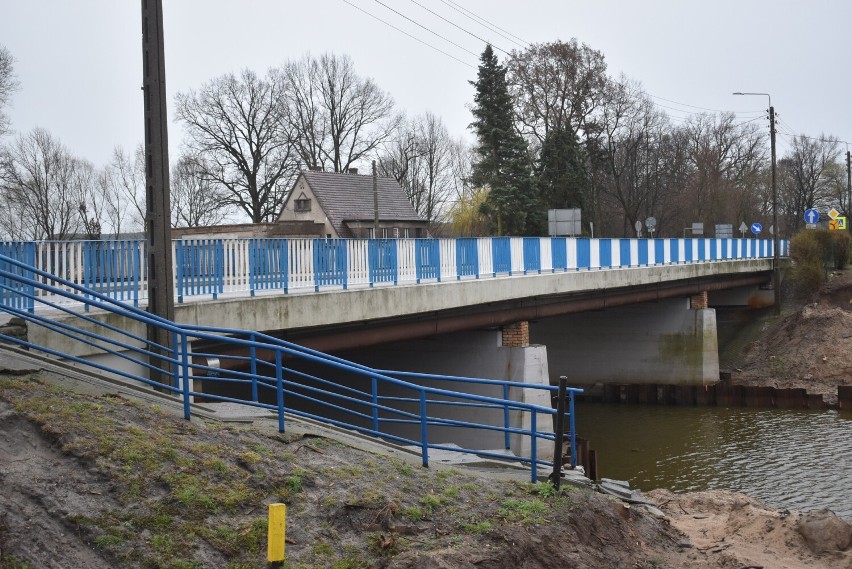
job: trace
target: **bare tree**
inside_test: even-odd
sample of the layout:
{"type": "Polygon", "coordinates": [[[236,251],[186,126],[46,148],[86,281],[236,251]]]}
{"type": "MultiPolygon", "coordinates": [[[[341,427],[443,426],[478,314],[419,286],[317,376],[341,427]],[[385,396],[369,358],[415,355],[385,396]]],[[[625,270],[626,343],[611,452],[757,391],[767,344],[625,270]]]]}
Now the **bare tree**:
{"type": "Polygon", "coordinates": [[[351,57],[325,54],[316,59],[307,55],[300,60],[288,62],[276,72],[276,80],[282,87],[281,108],[290,130],[294,132],[299,158],[309,166],[315,165],[337,172],[344,171],[375,151],[383,143],[390,139],[401,119],[394,112],[394,103],[391,97],[377,86],[372,79],[359,77],[355,72],[351,57]]]}
{"type": "Polygon", "coordinates": [[[228,74],[212,80],[199,90],[178,94],[176,98],[176,117],[187,126],[188,144],[193,154],[199,157],[198,165],[204,179],[225,189],[228,197],[220,205],[237,207],[247,214],[253,223],[273,220],[278,213],[296,168],[295,157],[281,102],[285,97],[279,82],[259,77],[247,68],[238,75],[228,74]]]}
{"type": "Polygon", "coordinates": [[[105,213],[112,231],[116,234],[128,231],[143,231],[146,213],[145,164],[144,148],[140,143],[131,154],[120,147],[114,148],[112,160],[105,168],[99,181],[105,201],[105,213]]]}
{"type": "Polygon", "coordinates": [[[838,194],[838,186],[845,187],[845,176],[838,161],[841,151],[837,138],[822,135],[818,138],[801,135],[791,139],[791,153],[779,161],[780,182],[778,187],[781,204],[779,214],[783,211],[788,222],[793,227],[800,227],[804,222],[801,214],[809,208],[827,209],[836,205],[841,206],[843,202],[835,200],[838,194]]]}
{"type": "Polygon", "coordinates": [[[690,159],[693,170],[687,193],[694,221],[733,223],[769,213],[760,209],[759,194],[768,181],[764,176],[762,168],[766,161],[766,137],[755,123],[738,124],[733,113],[722,113],[717,115],[703,114],[691,117],[684,126],[689,140],[690,159]]]}
{"type": "Polygon", "coordinates": [[[15,231],[26,238],[56,240],[68,239],[80,231],[81,223],[79,213],[80,173],[81,165],[56,138],[46,130],[38,128],[28,134],[19,136],[11,143],[6,151],[4,161],[6,165],[2,170],[2,196],[17,219],[14,227],[6,227],[7,232],[15,231]]]}
{"type": "Polygon", "coordinates": [[[5,106],[10,103],[12,95],[17,89],[19,85],[14,74],[14,59],[9,51],[4,46],[0,45],[0,137],[8,133],[10,124],[9,118],[3,110],[5,106]]]}
{"type": "MultiPolygon", "coordinates": [[[[603,199],[624,215],[615,217],[621,220],[620,232],[625,235],[632,234],[634,223],[652,214],[651,206],[656,200],[655,194],[660,187],[650,175],[655,163],[655,153],[660,144],[662,130],[666,125],[664,116],[658,111],[638,83],[624,78],[610,84],[607,101],[602,105],[597,121],[597,133],[591,144],[594,167],[592,173],[593,185],[600,194],[597,201],[603,199]]],[[[597,209],[613,209],[598,203],[597,209]]],[[[619,230],[612,225],[609,230],[619,230]]]]}
{"type": "Polygon", "coordinates": [[[431,222],[440,220],[446,201],[455,194],[458,181],[455,178],[454,168],[455,148],[459,143],[451,139],[446,128],[438,117],[431,112],[407,122],[400,128],[395,138],[383,148],[383,152],[379,154],[377,169],[381,175],[395,178],[405,191],[415,209],[421,217],[431,222]]]}
{"type": "Polygon", "coordinates": [[[227,200],[227,196],[222,188],[210,180],[205,175],[204,169],[197,157],[185,155],[181,157],[172,169],[170,181],[171,197],[171,222],[173,227],[187,227],[208,226],[220,224],[227,218],[229,211],[220,205],[227,200]]]}

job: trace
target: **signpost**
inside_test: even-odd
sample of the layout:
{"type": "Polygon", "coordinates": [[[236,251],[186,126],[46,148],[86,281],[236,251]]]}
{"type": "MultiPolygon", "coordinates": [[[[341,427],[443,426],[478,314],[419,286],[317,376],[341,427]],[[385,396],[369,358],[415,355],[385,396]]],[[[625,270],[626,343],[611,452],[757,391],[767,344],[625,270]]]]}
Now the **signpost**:
{"type": "Polygon", "coordinates": [[[819,221],[820,217],[818,210],[814,208],[809,208],[804,213],[804,219],[807,224],[811,225],[815,225],[819,221]]]}
{"type": "Polygon", "coordinates": [[[635,223],[635,229],[637,233],[637,238],[641,238],[642,222],[638,220],[635,223]]]}
{"type": "Polygon", "coordinates": [[[645,220],[645,224],[650,234],[651,238],[653,238],[657,222],[657,220],[652,215],[645,220]]]}
{"type": "Polygon", "coordinates": [[[748,226],[743,222],[742,222],[739,228],[739,230],[741,233],[741,238],[744,238],[745,233],[748,231],[748,226]]]}
{"type": "Polygon", "coordinates": [[[751,224],[750,229],[752,233],[756,236],[760,234],[762,230],[763,229],[761,224],[757,222],[755,222],[751,224]]]}

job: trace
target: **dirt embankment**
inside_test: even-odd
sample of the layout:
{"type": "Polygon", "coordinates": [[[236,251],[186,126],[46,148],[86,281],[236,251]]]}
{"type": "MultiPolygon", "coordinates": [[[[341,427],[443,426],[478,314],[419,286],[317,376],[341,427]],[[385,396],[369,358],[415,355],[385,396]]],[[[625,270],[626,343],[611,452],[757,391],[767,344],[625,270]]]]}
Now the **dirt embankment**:
{"type": "Polygon", "coordinates": [[[759,339],[749,344],[742,355],[740,364],[732,372],[732,382],[739,384],[783,388],[806,388],[809,393],[824,395],[825,399],[832,403],[836,401],[837,385],[852,385],[852,270],[833,272],[823,289],[806,303],[787,301],[781,317],[767,319],[763,324],[759,339]]]}
{"type": "Polygon", "coordinates": [[[231,568],[265,567],[266,505],[277,501],[288,504],[286,567],[426,569],[575,567],[594,568],[852,567],[843,531],[852,536],[851,526],[835,518],[838,538],[811,550],[800,514],[772,511],[741,495],[714,493],[677,496],[661,491],[651,496],[667,514],[638,505],[631,506],[588,490],[568,489],[556,493],[550,485],[503,481],[462,470],[420,467],[416,462],[369,453],[328,438],[295,433],[279,434],[272,426],[217,423],[194,418],[190,423],[166,411],[121,396],[81,394],[31,376],[0,378],[0,568],[45,567],[85,569],[108,567],[231,568]]]}

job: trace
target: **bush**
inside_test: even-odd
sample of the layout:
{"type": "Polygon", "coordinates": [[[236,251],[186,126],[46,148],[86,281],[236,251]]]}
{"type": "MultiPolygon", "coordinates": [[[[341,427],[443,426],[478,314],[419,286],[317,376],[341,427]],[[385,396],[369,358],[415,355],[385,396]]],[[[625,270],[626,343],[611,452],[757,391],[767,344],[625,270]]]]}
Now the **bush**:
{"type": "Polygon", "coordinates": [[[833,237],[835,269],[841,269],[845,268],[849,261],[850,249],[850,243],[852,243],[852,238],[847,231],[830,231],[833,237]]]}
{"type": "Polygon", "coordinates": [[[794,235],[790,243],[790,255],[793,262],[789,277],[792,283],[796,296],[802,298],[810,296],[818,291],[824,283],[825,275],[825,261],[826,249],[830,249],[831,238],[827,235],[829,231],[821,231],[805,230],[794,235]]]}

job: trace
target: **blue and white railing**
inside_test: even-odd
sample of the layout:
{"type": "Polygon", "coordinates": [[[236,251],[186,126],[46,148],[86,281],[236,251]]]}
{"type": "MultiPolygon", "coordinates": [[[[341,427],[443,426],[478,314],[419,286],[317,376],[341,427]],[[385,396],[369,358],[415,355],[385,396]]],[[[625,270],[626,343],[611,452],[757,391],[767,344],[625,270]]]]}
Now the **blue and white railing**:
{"type": "MultiPolygon", "coordinates": [[[[772,240],[699,238],[687,239],[621,239],[490,237],[484,238],[432,239],[191,239],[173,241],[173,255],[176,298],[179,303],[191,298],[216,298],[224,294],[257,294],[265,291],[294,292],[339,288],[368,287],[534,274],[742,260],[774,257],[772,240]]],[[[147,298],[147,271],[143,240],[87,241],[0,243],[0,253],[120,301],[137,304],[147,298]]],[[[780,240],[779,257],[788,256],[789,241],[780,240]]]]}
{"type": "MultiPolygon", "coordinates": [[[[230,402],[274,411],[280,432],[285,430],[287,417],[304,417],[418,448],[424,465],[428,467],[431,450],[470,453],[529,465],[531,480],[536,481],[540,467],[552,467],[552,456],[540,456],[539,442],[553,440],[554,408],[521,401],[522,397],[510,397],[510,390],[543,390],[549,397],[557,387],[517,382],[377,370],[252,331],[182,325],[158,317],[65,278],[53,275],[0,252],[0,296],[26,300],[0,306],[0,313],[23,318],[31,329],[38,327],[72,342],[54,342],[55,347],[86,343],[96,354],[86,358],[0,332],[0,341],[39,351],[81,367],[127,380],[157,387],[181,401],[185,418],[190,419],[195,399],[230,402]],[[107,319],[96,319],[55,299],[75,300],[113,315],[107,319]],[[164,331],[170,339],[167,345],[153,343],[144,334],[134,333],[139,323],[164,331]],[[70,316],[59,321],[27,307],[35,303],[70,316]],[[465,447],[459,440],[489,441],[493,446],[465,447]],[[162,383],[148,379],[152,370],[166,380],[162,383]],[[488,449],[530,449],[514,454],[488,449]],[[197,346],[217,345],[215,354],[197,346]]],[[[582,390],[569,388],[566,414],[572,467],[576,465],[576,440],[574,418],[574,395],[582,390]]],[[[193,262],[216,264],[223,261],[215,249],[193,250],[193,262]]],[[[32,260],[33,246],[22,246],[32,260]]],[[[390,270],[382,276],[391,279],[390,270]]],[[[387,254],[380,249],[373,254],[387,254]]]]}

